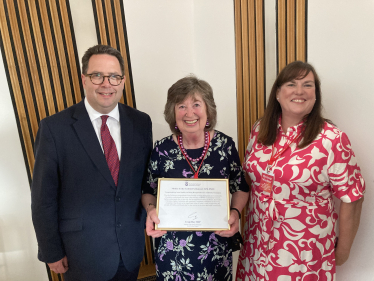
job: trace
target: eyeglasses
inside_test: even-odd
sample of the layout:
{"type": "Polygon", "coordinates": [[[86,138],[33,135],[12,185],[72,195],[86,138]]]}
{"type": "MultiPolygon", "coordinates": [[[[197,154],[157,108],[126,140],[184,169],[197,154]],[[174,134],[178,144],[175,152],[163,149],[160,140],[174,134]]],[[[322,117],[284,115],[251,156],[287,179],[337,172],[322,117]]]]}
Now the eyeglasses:
{"type": "Polygon", "coordinates": [[[118,86],[124,78],[124,76],[116,75],[106,75],[108,76],[103,75],[100,73],[93,73],[84,75],[90,77],[91,82],[95,85],[101,85],[104,81],[107,76],[109,83],[113,86],[118,86]]]}

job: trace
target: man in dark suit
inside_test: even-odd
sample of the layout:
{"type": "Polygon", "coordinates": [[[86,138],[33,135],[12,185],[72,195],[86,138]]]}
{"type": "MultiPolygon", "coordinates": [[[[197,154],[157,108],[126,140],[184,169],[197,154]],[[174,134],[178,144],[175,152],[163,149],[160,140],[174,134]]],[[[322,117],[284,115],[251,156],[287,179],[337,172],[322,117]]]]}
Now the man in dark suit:
{"type": "Polygon", "coordinates": [[[82,79],[86,97],[83,101],[41,121],[35,144],[35,162],[33,180],[31,189],[32,199],[32,216],[39,248],[38,257],[41,261],[46,262],[55,273],[65,273],[65,281],[81,280],[94,281],[119,280],[136,280],[144,250],[144,232],[145,212],[141,205],[141,185],[145,178],[147,163],[152,147],[152,125],[149,116],[132,108],[119,103],[124,87],[124,60],[118,51],[109,46],[97,45],[87,50],[82,59],[82,79]]]}

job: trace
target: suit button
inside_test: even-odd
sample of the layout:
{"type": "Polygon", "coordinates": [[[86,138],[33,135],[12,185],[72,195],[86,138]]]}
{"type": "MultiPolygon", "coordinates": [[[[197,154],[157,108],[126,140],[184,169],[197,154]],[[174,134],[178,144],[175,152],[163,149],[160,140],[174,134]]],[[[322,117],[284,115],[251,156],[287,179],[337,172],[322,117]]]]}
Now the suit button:
{"type": "Polygon", "coordinates": [[[121,198],[117,196],[116,199],[117,202],[120,202],[121,198]]]}
{"type": "Polygon", "coordinates": [[[117,228],[120,228],[121,227],[121,223],[117,223],[117,228]]]}

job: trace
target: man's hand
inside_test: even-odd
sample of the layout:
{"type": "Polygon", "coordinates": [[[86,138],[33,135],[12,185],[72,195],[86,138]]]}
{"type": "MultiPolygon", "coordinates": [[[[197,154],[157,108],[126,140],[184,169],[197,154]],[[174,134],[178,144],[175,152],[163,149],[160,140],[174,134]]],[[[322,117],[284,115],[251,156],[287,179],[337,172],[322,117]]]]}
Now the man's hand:
{"type": "Polygon", "coordinates": [[[54,271],[56,273],[65,273],[68,269],[68,264],[67,257],[65,256],[60,260],[56,262],[52,263],[48,263],[48,265],[52,271],[54,271]]]}

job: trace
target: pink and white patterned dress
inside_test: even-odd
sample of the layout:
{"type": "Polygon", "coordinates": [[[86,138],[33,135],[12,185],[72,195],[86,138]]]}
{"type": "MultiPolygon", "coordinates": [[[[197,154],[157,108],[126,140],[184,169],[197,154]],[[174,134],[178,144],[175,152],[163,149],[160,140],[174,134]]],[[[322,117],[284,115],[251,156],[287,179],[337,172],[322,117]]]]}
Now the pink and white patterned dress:
{"type": "MultiPolygon", "coordinates": [[[[236,277],[238,281],[256,280],[287,281],[307,281],[336,280],[335,273],[335,261],[334,248],[336,240],[335,225],[339,215],[334,211],[333,195],[345,202],[352,202],[364,196],[365,184],[348,138],[345,133],[329,123],[325,123],[322,131],[312,143],[305,148],[299,149],[294,141],[280,156],[273,165],[274,180],[272,193],[262,191],[259,187],[262,172],[266,168],[272,152],[272,147],[260,145],[257,141],[260,124],[256,123],[251,133],[243,167],[251,179],[251,198],[244,233],[245,241],[240,253],[236,277]]],[[[302,123],[296,126],[288,128],[287,133],[284,133],[279,123],[277,140],[274,145],[274,154],[301,132],[302,123]]]]}

